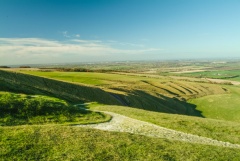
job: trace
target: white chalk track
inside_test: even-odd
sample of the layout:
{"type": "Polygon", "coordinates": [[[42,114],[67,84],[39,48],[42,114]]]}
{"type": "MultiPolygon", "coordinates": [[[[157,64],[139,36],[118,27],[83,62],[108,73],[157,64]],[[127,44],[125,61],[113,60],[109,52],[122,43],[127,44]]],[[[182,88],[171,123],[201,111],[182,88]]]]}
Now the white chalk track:
{"type": "Polygon", "coordinates": [[[112,112],[100,111],[107,114],[112,115],[112,119],[108,122],[96,124],[82,125],[77,125],[78,127],[93,128],[107,131],[124,132],[136,134],[141,135],[158,138],[162,138],[187,142],[201,144],[211,145],[224,147],[235,148],[240,148],[240,144],[234,144],[227,142],[220,141],[205,137],[190,134],[166,128],[150,123],[131,118],[118,114],[112,112]]]}

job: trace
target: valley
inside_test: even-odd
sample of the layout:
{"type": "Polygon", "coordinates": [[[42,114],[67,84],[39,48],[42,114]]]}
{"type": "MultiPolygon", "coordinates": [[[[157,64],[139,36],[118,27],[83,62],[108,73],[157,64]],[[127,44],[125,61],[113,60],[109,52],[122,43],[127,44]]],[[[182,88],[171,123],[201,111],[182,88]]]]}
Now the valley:
{"type": "MultiPolygon", "coordinates": [[[[181,76],[171,72],[175,67],[168,66],[164,74],[146,72],[149,68],[136,68],[134,73],[127,65],[124,70],[129,68],[129,72],[114,70],[101,72],[97,71],[85,72],[60,71],[56,68],[47,71],[41,68],[29,69],[12,68],[0,70],[0,84],[1,128],[1,156],[7,160],[14,156],[21,160],[26,157],[51,158],[58,158],[64,154],[66,159],[70,159],[73,154],[76,158],[94,157],[98,154],[103,157],[109,157],[116,161],[120,156],[128,160],[133,155],[141,159],[144,153],[152,153],[152,156],[148,156],[148,160],[156,159],[156,149],[161,144],[161,151],[167,155],[160,155],[158,159],[163,160],[171,158],[178,160],[186,159],[183,153],[191,151],[187,158],[201,157],[207,159],[214,157],[219,159],[230,158],[234,159],[239,158],[240,154],[239,148],[240,144],[240,118],[239,85],[222,82],[213,82],[211,77],[198,78],[193,75],[187,75],[181,76]],[[127,144],[130,149],[126,156],[121,156],[124,149],[111,146],[117,136],[123,139],[116,144],[127,144]],[[85,146],[86,154],[82,156],[76,155],[77,147],[85,146]],[[147,149],[139,149],[139,144],[147,145],[147,141],[157,147],[147,149]],[[60,145],[61,137],[66,148],[75,149],[71,152],[65,153],[60,145]],[[40,145],[37,141],[41,141],[42,148],[49,149],[38,154],[33,154],[40,145]],[[45,137],[55,138],[55,147],[60,152],[52,151],[52,142],[45,137]],[[81,133],[85,133],[84,139],[91,139],[95,140],[88,143],[77,140],[83,137],[81,133]],[[19,140],[32,136],[33,141],[24,143],[19,140]],[[130,150],[135,148],[130,137],[134,137],[135,143],[138,148],[138,152],[130,150]],[[13,140],[18,141],[22,146],[12,147],[13,140]],[[104,139],[96,140],[96,135],[108,135],[104,139]],[[92,145],[95,149],[95,153],[88,153],[92,145]],[[17,155],[20,149],[25,150],[22,156],[17,155]],[[69,143],[76,137],[75,141],[80,145],[69,143]],[[26,131],[30,132],[29,136],[25,135],[26,131]],[[184,147],[188,149],[186,151],[180,150],[184,147]],[[97,147],[102,144],[103,150],[97,147]],[[108,149],[105,155],[103,149],[108,149]],[[223,155],[217,155],[219,150],[223,155]],[[121,149],[116,153],[115,148],[121,149]],[[204,150],[211,149],[208,153],[204,150]],[[169,145],[174,142],[175,146],[169,145]],[[176,153],[172,153],[173,149],[176,153]]],[[[159,64],[158,70],[162,70],[159,64]]],[[[107,68],[101,65],[102,69],[107,68]]]]}

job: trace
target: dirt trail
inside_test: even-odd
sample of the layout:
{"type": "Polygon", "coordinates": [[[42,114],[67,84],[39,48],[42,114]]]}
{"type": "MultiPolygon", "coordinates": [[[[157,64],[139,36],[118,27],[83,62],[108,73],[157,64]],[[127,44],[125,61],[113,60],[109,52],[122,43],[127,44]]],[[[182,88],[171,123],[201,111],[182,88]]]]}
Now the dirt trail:
{"type": "Polygon", "coordinates": [[[233,148],[240,148],[240,145],[236,144],[232,144],[228,142],[224,142],[208,138],[190,134],[177,131],[158,126],[150,123],[134,119],[118,114],[111,112],[100,111],[112,116],[112,120],[108,122],[104,123],[85,125],[76,125],[79,127],[93,128],[102,130],[120,132],[125,132],[153,137],[160,138],[164,138],[173,140],[177,140],[187,142],[202,144],[219,146],[233,148]]]}

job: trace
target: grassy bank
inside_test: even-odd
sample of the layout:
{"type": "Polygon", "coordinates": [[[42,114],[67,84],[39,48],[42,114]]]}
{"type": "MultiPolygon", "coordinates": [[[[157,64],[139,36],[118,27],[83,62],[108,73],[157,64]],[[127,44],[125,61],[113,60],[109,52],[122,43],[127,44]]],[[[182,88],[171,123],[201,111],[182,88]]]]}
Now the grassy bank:
{"type": "Polygon", "coordinates": [[[104,122],[110,120],[110,116],[105,114],[83,110],[76,106],[67,103],[66,101],[51,97],[44,96],[38,95],[31,95],[17,94],[6,92],[0,92],[0,125],[3,126],[8,126],[28,124],[53,124],[58,123],[63,124],[63,123],[74,124],[80,124],[91,123],[104,122]]]}

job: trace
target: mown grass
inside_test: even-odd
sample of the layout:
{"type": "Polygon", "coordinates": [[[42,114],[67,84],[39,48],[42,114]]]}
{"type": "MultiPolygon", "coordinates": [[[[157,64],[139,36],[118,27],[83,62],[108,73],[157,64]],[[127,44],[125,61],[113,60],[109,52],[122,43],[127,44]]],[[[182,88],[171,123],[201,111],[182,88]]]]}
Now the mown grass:
{"type": "Polygon", "coordinates": [[[96,112],[87,111],[79,108],[79,107],[69,104],[65,101],[56,98],[44,96],[35,95],[31,95],[17,94],[6,92],[0,92],[0,125],[3,126],[8,126],[28,124],[42,124],[59,123],[78,124],[93,123],[104,122],[110,120],[110,115],[103,114],[96,112]]]}
{"type": "Polygon", "coordinates": [[[168,128],[176,130],[201,136],[212,138],[218,140],[223,141],[240,144],[240,137],[239,133],[240,129],[240,123],[236,122],[216,120],[214,119],[203,118],[188,116],[173,114],[168,114],[156,112],[148,111],[140,109],[132,108],[121,106],[107,106],[95,104],[89,105],[90,110],[91,109],[103,111],[109,111],[117,113],[133,118],[144,121],[150,122],[157,125],[168,128]]]}
{"type": "Polygon", "coordinates": [[[238,160],[240,157],[240,150],[206,145],[194,144],[177,141],[173,141],[164,139],[159,139],[136,135],[125,133],[109,132],[91,129],[51,125],[52,126],[27,126],[5,127],[0,127],[0,159],[5,160],[82,160],[113,160],[111,161],[120,160],[175,160],[238,160]]]}

